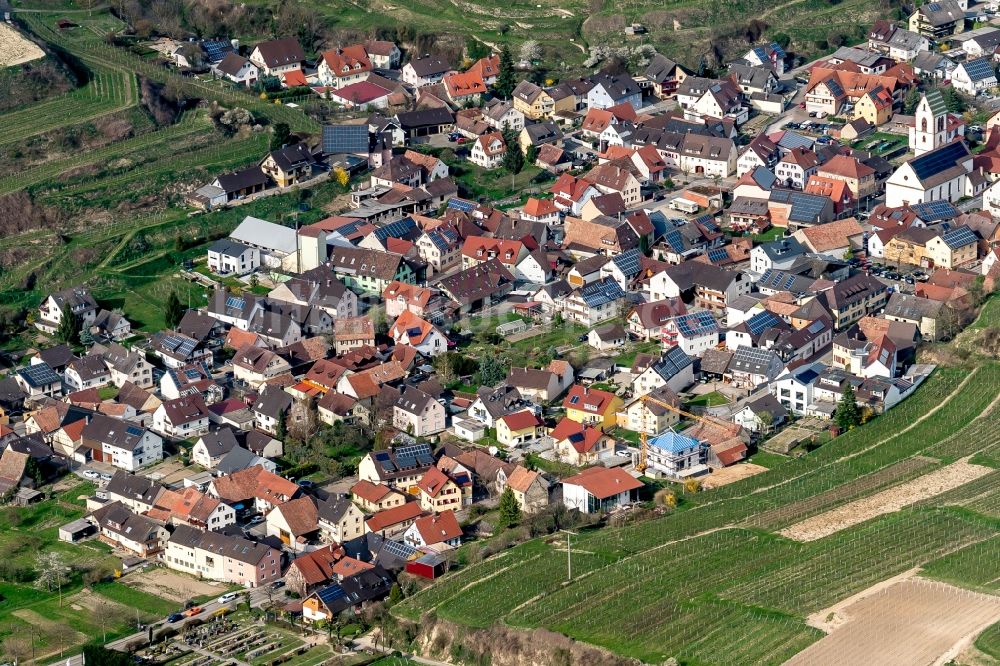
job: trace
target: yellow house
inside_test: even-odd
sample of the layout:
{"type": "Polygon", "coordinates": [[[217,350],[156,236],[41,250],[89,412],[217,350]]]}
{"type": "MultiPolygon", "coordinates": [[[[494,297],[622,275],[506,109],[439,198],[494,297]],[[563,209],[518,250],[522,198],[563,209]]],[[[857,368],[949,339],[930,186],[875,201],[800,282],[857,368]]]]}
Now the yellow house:
{"type": "Polygon", "coordinates": [[[507,415],[499,418],[496,425],[497,441],[504,446],[513,447],[533,441],[544,435],[545,427],[541,419],[531,411],[527,410],[507,415]]]}
{"type": "Polygon", "coordinates": [[[462,509],[463,499],[462,489],[447,475],[436,467],[430,467],[417,483],[416,487],[420,505],[423,510],[438,513],[450,510],[458,511],[462,509]]]}
{"type": "Polygon", "coordinates": [[[934,267],[952,269],[974,261],[978,256],[978,238],[972,230],[965,226],[959,226],[929,240],[925,245],[925,257],[931,262],[934,267]]]}
{"type": "Polygon", "coordinates": [[[405,504],[406,499],[403,494],[385,485],[375,483],[365,480],[359,480],[350,490],[352,500],[366,512],[373,513],[405,504]]]}
{"type": "Polygon", "coordinates": [[[861,96],[855,104],[853,119],[861,118],[874,126],[879,126],[889,121],[893,114],[893,101],[892,94],[883,87],[879,86],[871,91],[861,96]]]}
{"type": "Polygon", "coordinates": [[[566,418],[581,424],[592,425],[602,430],[606,430],[615,427],[617,423],[617,413],[624,404],[621,398],[608,392],[579,385],[573,385],[563,401],[563,406],[566,410],[566,418]]]}
{"type": "Polygon", "coordinates": [[[554,100],[544,89],[528,81],[521,81],[514,90],[512,94],[514,108],[521,112],[528,118],[535,120],[551,117],[554,112],[555,106],[554,100]]]}

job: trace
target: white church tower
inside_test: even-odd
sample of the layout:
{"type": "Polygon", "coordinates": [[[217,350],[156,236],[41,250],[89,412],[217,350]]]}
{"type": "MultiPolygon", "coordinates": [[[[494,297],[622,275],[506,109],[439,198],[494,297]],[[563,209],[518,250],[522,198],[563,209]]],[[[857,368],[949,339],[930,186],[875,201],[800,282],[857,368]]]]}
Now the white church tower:
{"type": "Polygon", "coordinates": [[[949,111],[939,90],[931,90],[923,95],[916,109],[914,126],[910,129],[909,138],[909,148],[918,156],[942,146],[948,142],[947,117],[949,111]]]}

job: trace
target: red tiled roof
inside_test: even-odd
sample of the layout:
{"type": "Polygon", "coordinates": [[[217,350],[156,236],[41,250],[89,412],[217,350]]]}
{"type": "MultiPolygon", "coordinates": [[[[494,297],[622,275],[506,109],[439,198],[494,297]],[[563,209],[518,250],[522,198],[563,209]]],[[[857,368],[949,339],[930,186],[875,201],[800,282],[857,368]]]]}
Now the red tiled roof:
{"type": "Polygon", "coordinates": [[[398,506],[383,510],[376,513],[365,521],[370,531],[377,532],[394,525],[415,519],[423,513],[423,512],[418,502],[408,502],[398,506]]]}
{"type": "Polygon", "coordinates": [[[431,545],[448,541],[462,536],[462,530],[453,511],[448,510],[438,514],[417,519],[415,523],[417,529],[426,545],[431,545]]]}
{"type": "Polygon", "coordinates": [[[620,468],[592,467],[576,475],[562,480],[564,485],[577,485],[583,487],[590,494],[599,499],[605,499],[627,491],[633,490],[643,487],[642,483],[620,468]]]}
{"type": "Polygon", "coordinates": [[[540,418],[531,411],[528,410],[502,416],[501,419],[511,431],[516,431],[532,427],[536,427],[543,424],[540,418]]]}
{"type": "Polygon", "coordinates": [[[604,414],[611,406],[615,397],[611,392],[590,388],[577,384],[572,387],[563,402],[563,407],[567,409],[575,409],[594,414],[604,414]]]}
{"type": "Polygon", "coordinates": [[[385,496],[395,491],[383,484],[376,484],[366,480],[359,480],[350,490],[351,494],[371,503],[377,503],[382,500],[385,496]]]}

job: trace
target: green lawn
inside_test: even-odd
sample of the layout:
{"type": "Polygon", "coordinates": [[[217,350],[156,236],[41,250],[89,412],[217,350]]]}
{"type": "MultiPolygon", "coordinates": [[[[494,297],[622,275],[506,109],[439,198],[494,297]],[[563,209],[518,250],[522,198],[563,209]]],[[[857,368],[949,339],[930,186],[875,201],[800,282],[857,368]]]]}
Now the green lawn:
{"type": "Polygon", "coordinates": [[[633,343],[629,343],[624,351],[615,357],[616,364],[620,366],[631,367],[635,360],[638,354],[642,353],[655,355],[659,353],[661,349],[661,343],[655,341],[646,341],[633,343]]]}
{"type": "Polygon", "coordinates": [[[709,407],[724,405],[729,403],[731,401],[725,396],[717,391],[713,391],[709,393],[696,396],[688,402],[688,406],[709,407]]]}
{"type": "Polygon", "coordinates": [[[102,596],[127,606],[135,608],[140,608],[158,615],[167,615],[177,610],[177,603],[131,587],[117,581],[92,586],[92,590],[102,596]]]}
{"type": "Polygon", "coordinates": [[[783,237],[786,230],[784,227],[772,227],[760,234],[752,234],[751,237],[754,243],[765,243],[775,241],[783,237]]]}
{"type": "Polygon", "coordinates": [[[748,462],[763,466],[769,469],[773,469],[777,466],[789,461],[790,459],[786,456],[765,451],[759,451],[753,454],[747,461],[748,462]]]}

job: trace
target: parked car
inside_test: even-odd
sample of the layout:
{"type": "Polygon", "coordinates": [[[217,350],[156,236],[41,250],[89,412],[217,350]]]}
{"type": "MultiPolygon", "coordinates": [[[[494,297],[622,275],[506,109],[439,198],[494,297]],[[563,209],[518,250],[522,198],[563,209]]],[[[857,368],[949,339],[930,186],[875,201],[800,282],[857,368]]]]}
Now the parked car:
{"type": "Polygon", "coordinates": [[[112,480],[113,476],[112,474],[108,473],[100,473],[99,478],[103,481],[108,481],[112,480]]]}
{"type": "Polygon", "coordinates": [[[88,469],[83,471],[83,477],[90,479],[98,479],[100,476],[98,472],[94,470],[88,469]]]}
{"type": "Polygon", "coordinates": [[[194,606],[189,608],[183,613],[184,617],[193,617],[199,614],[203,611],[202,607],[198,606],[194,606]]]}
{"type": "Polygon", "coordinates": [[[216,601],[221,604],[225,604],[233,601],[238,598],[238,594],[234,592],[230,592],[220,596],[216,601]]]}
{"type": "Polygon", "coordinates": [[[248,525],[256,525],[261,523],[265,520],[264,516],[260,515],[256,515],[247,522],[248,525]]]}
{"type": "Polygon", "coordinates": [[[166,618],[166,622],[171,624],[179,621],[183,619],[184,615],[176,612],[171,614],[166,618]]]}

